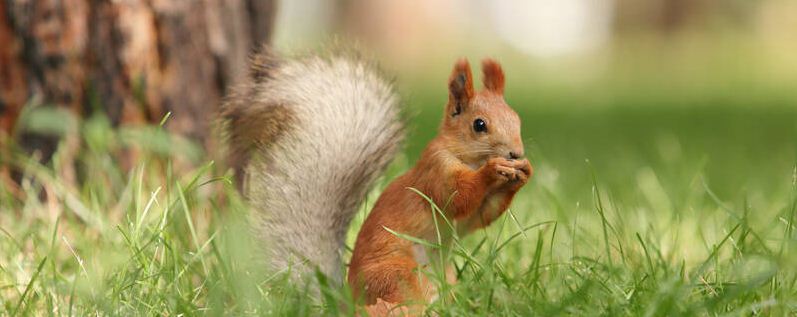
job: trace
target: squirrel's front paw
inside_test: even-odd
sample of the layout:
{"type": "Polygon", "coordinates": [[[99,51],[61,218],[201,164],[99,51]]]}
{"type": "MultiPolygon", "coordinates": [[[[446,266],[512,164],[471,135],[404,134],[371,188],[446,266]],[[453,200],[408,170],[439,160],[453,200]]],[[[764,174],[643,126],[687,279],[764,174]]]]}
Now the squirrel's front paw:
{"type": "Polygon", "coordinates": [[[483,175],[487,178],[487,183],[489,187],[499,187],[514,181],[518,180],[518,172],[514,162],[501,157],[497,157],[488,160],[482,170],[483,175]]]}
{"type": "Polygon", "coordinates": [[[521,160],[517,160],[511,161],[515,170],[515,181],[511,184],[513,189],[518,189],[527,183],[528,179],[533,175],[533,169],[530,163],[526,158],[521,160]]]}

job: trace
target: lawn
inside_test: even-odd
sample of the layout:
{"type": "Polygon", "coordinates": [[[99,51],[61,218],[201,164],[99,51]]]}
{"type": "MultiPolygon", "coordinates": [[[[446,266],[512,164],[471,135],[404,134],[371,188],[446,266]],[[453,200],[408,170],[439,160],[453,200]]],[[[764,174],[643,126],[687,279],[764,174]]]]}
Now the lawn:
{"type": "MultiPolygon", "coordinates": [[[[628,81],[616,80],[585,92],[553,87],[528,88],[510,81],[506,97],[521,115],[526,146],[536,175],[516,198],[509,214],[488,229],[460,239],[446,256],[458,269],[459,283],[440,286],[445,295],[429,306],[429,311],[442,316],[618,315],[647,316],[702,315],[788,315],[797,313],[797,98],[790,89],[742,89],[738,86],[718,86],[671,94],[669,88],[644,82],[630,90],[628,81]]],[[[248,230],[247,209],[233,187],[218,154],[206,152],[156,126],[113,130],[103,117],[92,117],[78,125],[80,139],[75,172],[82,181],[79,186],[63,180],[68,171],[59,160],[67,151],[60,151],[52,163],[42,165],[17,152],[1,162],[23,169],[22,195],[0,187],[0,315],[278,315],[305,316],[351,314],[353,307],[347,289],[324,288],[319,299],[310,299],[306,285],[289,284],[284,273],[264,272],[248,230]]],[[[414,86],[399,78],[402,94],[409,109],[410,137],[403,152],[367,199],[372,203],[387,182],[408,167],[435,132],[446,93],[430,84],[414,86]]],[[[366,205],[350,230],[350,244],[367,209],[366,205]]]]}

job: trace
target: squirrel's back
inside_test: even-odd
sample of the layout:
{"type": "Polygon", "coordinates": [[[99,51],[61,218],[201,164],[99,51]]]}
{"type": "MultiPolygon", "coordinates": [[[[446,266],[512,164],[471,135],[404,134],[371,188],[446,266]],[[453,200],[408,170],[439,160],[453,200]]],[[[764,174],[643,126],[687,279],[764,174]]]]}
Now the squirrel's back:
{"type": "Polygon", "coordinates": [[[403,134],[398,98],[389,82],[384,79],[367,63],[357,58],[342,56],[325,57],[311,56],[292,60],[278,58],[266,50],[254,56],[250,83],[244,85],[229,96],[222,109],[230,142],[230,163],[235,170],[239,187],[249,202],[255,221],[254,225],[267,250],[267,258],[276,269],[291,268],[299,273],[310,272],[316,268],[339,282],[343,272],[340,254],[351,219],[375,180],[384,170],[399,149],[403,134]]]}

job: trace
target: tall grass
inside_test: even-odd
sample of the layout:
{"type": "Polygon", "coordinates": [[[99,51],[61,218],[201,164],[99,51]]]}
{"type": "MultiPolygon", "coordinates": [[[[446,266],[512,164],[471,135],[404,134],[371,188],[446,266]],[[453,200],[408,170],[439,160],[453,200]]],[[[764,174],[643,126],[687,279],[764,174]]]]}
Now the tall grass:
{"type": "MultiPolygon", "coordinates": [[[[443,296],[428,306],[429,313],[443,316],[496,315],[518,316],[541,315],[788,315],[797,312],[797,172],[794,168],[797,111],[773,106],[757,111],[731,107],[706,110],[635,110],[620,107],[575,114],[565,111],[519,106],[536,176],[516,198],[510,213],[486,230],[464,237],[455,236],[440,255],[444,263],[454,263],[459,282],[447,285],[440,269],[429,271],[431,281],[437,282],[443,296]]],[[[93,117],[75,126],[81,139],[76,151],[60,150],[52,162],[44,165],[16,150],[1,163],[23,172],[20,191],[7,187],[0,188],[0,309],[3,315],[284,315],[296,316],[351,315],[356,308],[347,289],[329,285],[321,293],[307,292],[312,286],[289,283],[284,272],[265,272],[249,230],[248,210],[230,182],[230,174],[195,147],[157,126],[114,130],[102,117],[93,117]],[[75,155],[78,183],[64,181],[65,167],[58,164],[60,155],[75,155]]],[[[434,130],[437,115],[420,113],[408,149],[376,188],[351,228],[349,245],[370,205],[391,178],[405,170],[434,130]]],[[[538,102],[533,97],[509,103],[538,102]]],[[[438,241],[425,242],[435,249],[438,241]]],[[[448,226],[444,218],[437,225],[448,226]]]]}

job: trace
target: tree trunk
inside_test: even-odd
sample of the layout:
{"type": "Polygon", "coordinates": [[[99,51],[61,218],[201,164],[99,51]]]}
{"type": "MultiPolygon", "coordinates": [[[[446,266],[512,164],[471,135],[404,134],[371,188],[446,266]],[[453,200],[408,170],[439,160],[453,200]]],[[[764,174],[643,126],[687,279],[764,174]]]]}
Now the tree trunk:
{"type": "Polygon", "coordinates": [[[51,106],[66,109],[79,117],[97,111],[105,112],[114,125],[143,122],[159,122],[168,111],[172,113],[166,128],[208,145],[211,119],[227,88],[245,74],[249,52],[258,45],[269,41],[274,15],[274,0],[0,0],[0,144],[12,137],[29,150],[38,150],[45,158],[50,156],[57,141],[50,137],[22,132],[15,135],[19,115],[24,105],[51,106]]]}

